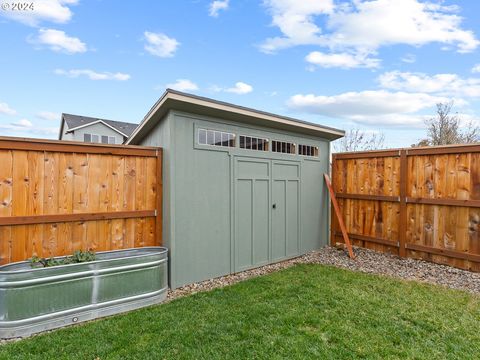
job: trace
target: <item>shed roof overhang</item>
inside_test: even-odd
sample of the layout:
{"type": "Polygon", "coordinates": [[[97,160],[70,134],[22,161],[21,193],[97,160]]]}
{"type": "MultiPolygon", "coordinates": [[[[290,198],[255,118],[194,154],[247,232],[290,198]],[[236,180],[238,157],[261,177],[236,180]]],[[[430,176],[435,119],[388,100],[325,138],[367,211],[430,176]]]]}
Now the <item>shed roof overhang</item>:
{"type": "Polygon", "coordinates": [[[274,114],[249,108],[194,95],[170,89],[167,89],[161,97],[150,110],[125,144],[138,144],[154,127],[170,110],[176,110],[196,114],[241,122],[247,124],[265,126],[323,138],[332,141],[345,136],[345,131],[284,116],[274,114]]]}

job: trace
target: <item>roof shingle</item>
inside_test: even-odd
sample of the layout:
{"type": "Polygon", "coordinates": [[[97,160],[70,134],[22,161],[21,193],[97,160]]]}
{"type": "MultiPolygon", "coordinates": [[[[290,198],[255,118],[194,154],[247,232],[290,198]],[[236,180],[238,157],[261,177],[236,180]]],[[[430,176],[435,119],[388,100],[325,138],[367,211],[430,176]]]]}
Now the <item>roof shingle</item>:
{"type": "Polygon", "coordinates": [[[97,121],[101,121],[111,126],[122,133],[130,137],[130,136],[138,125],[138,124],[110,120],[98,118],[76,115],[63,113],[62,117],[69,129],[75,128],[80,126],[89,124],[97,121]]]}

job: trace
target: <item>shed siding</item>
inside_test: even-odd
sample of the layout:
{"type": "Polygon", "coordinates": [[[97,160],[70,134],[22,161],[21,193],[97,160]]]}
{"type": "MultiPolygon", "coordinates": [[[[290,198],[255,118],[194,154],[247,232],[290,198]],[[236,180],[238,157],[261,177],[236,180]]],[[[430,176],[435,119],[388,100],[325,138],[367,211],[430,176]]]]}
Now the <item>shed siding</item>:
{"type": "Polygon", "coordinates": [[[302,191],[301,238],[301,250],[305,253],[328,244],[329,210],[327,191],[323,179],[323,174],[329,171],[328,155],[329,147],[329,143],[324,141],[319,141],[318,144],[321,157],[321,162],[303,160],[302,165],[302,178],[301,187],[302,191]]]}
{"type": "MultiPolygon", "coordinates": [[[[329,212],[328,199],[322,176],[329,169],[329,142],[325,140],[263,127],[254,126],[172,110],[157,124],[141,142],[142,145],[161,146],[163,150],[164,177],[163,181],[164,197],[163,237],[165,246],[169,247],[170,265],[170,287],[175,288],[191,283],[232,273],[243,268],[244,263],[240,263],[245,255],[235,254],[239,251],[238,243],[242,239],[235,239],[235,165],[239,159],[250,158],[269,163],[269,169],[273,170],[274,164],[300,164],[299,231],[299,253],[304,253],[328,244],[328,224],[329,212]],[[273,140],[287,141],[319,147],[320,156],[314,160],[295,155],[240,149],[238,145],[239,135],[264,137],[273,140]],[[201,146],[196,143],[196,131],[198,127],[231,132],[237,135],[236,148],[218,148],[201,146]]],[[[267,196],[268,208],[272,206],[272,198],[267,196]]],[[[270,229],[268,243],[272,244],[272,229],[270,229]]],[[[272,220],[270,216],[266,221],[272,226],[272,220]]]]}
{"type": "MultiPolygon", "coordinates": [[[[173,235],[172,231],[173,215],[171,210],[172,204],[172,195],[173,197],[172,186],[173,164],[172,157],[172,139],[170,115],[168,113],[148,134],[142,141],[141,143],[149,146],[162,147],[163,151],[163,170],[163,227],[162,225],[163,233],[163,245],[169,249],[169,256],[172,260],[172,255],[175,251],[175,247],[172,241],[173,235]]],[[[172,283],[171,275],[175,273],[172,269],[172,261],[169,261],[169,282],[172,283]]]]}
{"type": "MultiPolygon", "coordinates": [[[[174,128],[170,135],[174,138],[173,155],[173,188],[175,201],[171,205],[171,210],[174,214],[171,283],[172,288],[194,282],[227,274],[235,271],[235,255],[232,207],[234,182],[233,174],[234,158],[247,156],[277,160],[299,161],[301,165],[300,224],[300,253],[304,253],[328,244],[328,208],[326,190],[323,183],[322,174],[328,171],[329,141],[260,127],[250,127],[234,122],[172,111],[169,120],[174,128]],[[238,149],[238,134],[250,135],[317,146],[320,152],[319,158],[311,160],[302,156],[238,149]],[[237,147],[230,149],[209,149],[196,145],[195,132],[198,127],[232,132],[237,135],[237,147]]],[[[146,142],[142,142],[146,145],[158,145],[146,142]]]]}
{"type": "Polygon", "coordinates": [[[174,153],[175,173],[175,250],[176,254],[174,263],[175,271],[173,275],[175,280],[174,287],[185,284],[219,276],[230,273],[230,157],[228,152],[212,150],[198,150],[193,148],[193,120],[180,116],[175,116],[173,123],[175,127],[175,149],[174,153]]]}

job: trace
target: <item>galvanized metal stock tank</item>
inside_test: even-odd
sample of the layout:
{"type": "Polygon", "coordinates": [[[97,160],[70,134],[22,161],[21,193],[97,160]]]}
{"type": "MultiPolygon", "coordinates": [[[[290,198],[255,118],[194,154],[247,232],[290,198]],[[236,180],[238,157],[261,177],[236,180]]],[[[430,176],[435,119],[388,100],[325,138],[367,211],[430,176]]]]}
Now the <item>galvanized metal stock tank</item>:
{"type": "Polygon", "coordinates": [[[14,263],[0,267],[0,338],[8,338],[19,337],[75,323],[134,309],[161,302],[166,298],[168,285],[167,249],[163,247],[146,247],[123,250],[97,252],[96,261],[43,268],[34,268],[26,261],[14,263]]]}

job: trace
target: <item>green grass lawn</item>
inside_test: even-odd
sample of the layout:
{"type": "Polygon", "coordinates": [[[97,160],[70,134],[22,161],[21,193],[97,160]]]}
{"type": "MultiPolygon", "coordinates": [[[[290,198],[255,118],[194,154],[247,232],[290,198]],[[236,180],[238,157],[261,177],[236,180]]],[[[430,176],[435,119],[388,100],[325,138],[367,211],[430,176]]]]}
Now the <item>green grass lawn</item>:
{"type": "Polygon", "coordinates": [[[169,303],[57,331],[0,347],[0,359],[56,359],[60,358],[85,359],[340,359],[364,358],[369,359],[403,358],[416,359],[480,359],[480,298],[461,292],[433,286],[352,272],[319,265],[298,265],[292,268],[269,275],[252,279],[229,287],[178,299],[169,303]]]}

